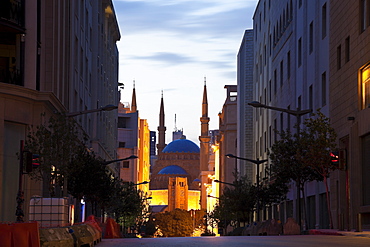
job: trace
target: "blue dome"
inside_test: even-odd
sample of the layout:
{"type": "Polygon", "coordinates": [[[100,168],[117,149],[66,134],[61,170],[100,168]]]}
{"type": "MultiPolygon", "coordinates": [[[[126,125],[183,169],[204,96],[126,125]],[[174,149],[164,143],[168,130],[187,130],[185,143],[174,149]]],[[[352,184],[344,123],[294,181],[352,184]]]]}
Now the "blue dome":
{"type": "Polygon", "coordinates": [[[175,152],[183,153],[181,152],[188,153],[199,153],[200,151],[199,147],[193,142],[189,140],[185,139],[179,139],[174,141],[173,141],[166,146],[163,150],[162,152],[165,153],[177,153],[175,152]]]}
{"type": "Polygon", "coordinates": [[[175,165],[171,165],[161,169],[158,173],[158,174],[165,175],[188,175],[188,174],[182,167],[175,165]]]}

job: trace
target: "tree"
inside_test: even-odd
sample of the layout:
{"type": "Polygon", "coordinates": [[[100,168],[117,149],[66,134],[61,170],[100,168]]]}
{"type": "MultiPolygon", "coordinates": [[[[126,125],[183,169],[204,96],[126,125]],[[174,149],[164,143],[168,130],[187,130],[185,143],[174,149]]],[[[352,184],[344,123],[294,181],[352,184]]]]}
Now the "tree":
{"type": "Polygon", "coordinates": [[[116,219],[117,222],[123,225],[124,228],[129,227],[133,227],[138,231],[148,218],[150,213],[148,204],[147,199],[147,194],[145,194],[141,191],[137,190],[136,186],[132,183],[122,182],[123,181],[117,178],[113,180],[113,189],[111,193],[110,197],[106,204],[106,210],[107,214],[116,219]]]}
{"type": "Polygon", "coordinates": [[[304,124],[305,128],[301,132],[301,144],[302,155],[298,155],[298,160],[303,164],[305,168],[313,169],[317,173],[320,175],[320,180],[323,180],[326,188],[326,198],[329,215],[330,227],[333,228],[332,216],[330,206],[330,197],[327,179],[332,171],[338,169],[338,166],[332,162],[332,158],[329,154],[336,149],[336,140],[337,136],[334,129],[330,125],[330,119],[325,116],[320,110],[315,114],[313,114],[313,117],[305,120],[304,124]]]}
{"type": "Polygon", "coordinates": [[[158,213],[155,217],[155,221],[160,231],[164,237],[180,237],[191,236],[194,229],[192,219],[189,211],[176,208],[175,210],[163,213],[158,213]]]}
{"type": "MultiPolygon", "coordinates": [[[[49,192],[47,196],[54,196],[61,197],[67,195],[67,187],[66,180],[69,174],[69,169],[71,160],[74,159],[86,149],[85,143],[87,139],[86,135],[80,129],[74,119],[66,117],[64,114],[57,114],[49,118],[48,122],[43,123],[35,128],[29,131],[25,145],[25,150],[29,151],[40,156],[39,161],[40,165],[37,167],[29,174],[32,179],[41,180],[44,182],[45,188],[47,185],[49,192]]],[[[47,194],[44,190],[44,196],[47,194]]]]}
{"type": "MultiPolygon", "coordinates": [[[[302,147],[303,138],[298,134],[292,135],[288,129],[287,131],[278,132],[280,139],[275,142],[272,146],[269,155],[271,162],[270,174],[273,180],[279,179],[279,184],[289,183],[290,181],[294,181],[297,186],[298,193],[302,192],[304,198],[305,193],[304,188],[306,183],[311,181],[320,180],[321,176],[314,170],[310,167],[305,165],[302,161],[302,158],[304,154],[302,147]]],[[[297,210],[301,210],[300,206],[297,210]]],[[[301,225],[301,222],[298,223],[301,225]]]]}
{"type": "Polygon", "coordinates": [[[234,228],[239,227],[241,222],[250,222],[251,220],[250,216],[251,216],[257,202],[257,187],[253,185],[248,181],[246,177],[242,177],[241,179],[235,180],[232,187],[225,187],[223,193],[220,197],[218,203],[215,207],[213,211],[209,215],[212,220],[217,222],[218,226],[226,229],[227,225],[232,224],[234,228]]]}

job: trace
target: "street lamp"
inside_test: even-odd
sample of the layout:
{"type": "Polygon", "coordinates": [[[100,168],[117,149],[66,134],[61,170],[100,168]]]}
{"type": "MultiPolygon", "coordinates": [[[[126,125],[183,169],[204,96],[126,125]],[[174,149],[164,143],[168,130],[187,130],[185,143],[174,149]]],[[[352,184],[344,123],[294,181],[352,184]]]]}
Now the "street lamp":
{"type": "Polygon", "coordinates": [[[147,181],[145,181],[140,183],[134,184],[132,184],[136,186],[141,185],[148,184],[150,182],[147,181]]]}
{"type": "Polygon", "coordinates": [[[260,164],[264,163],[268,161],[267,159],[261,160],[258,159],[254,160],[246,158],[239,157],[232,154],[227,154],[225,155],[229,158],[232,158],[249,161],[250,162],[254,164],[256,164],[257,168],[256,182],[257,186],[257,221],[258,223],[260,219],[259,204],[259,169],[260,164]]]}
{"type": "Polygon", "coordinates": [[[236,187],[238,185],[230,183],[221,181],[219,180],[214,180],[214,182],[219,183],[220,183],[232,186],[236,187]]]}
{"type": "Polygon", "coordinates": [[[113,163],[122,161],[132,159],[134,159],[139,158],[137,156],[133,155],[130,156],[122,159],[113,160],[109,161],[106,161],[102,162],[102,165],[107,165],[113,163]]]}
{"type": "MultiPolygon", "coordinates": [[[[288,114],[296,116],[297,120],[297,137],[299,141],[300,131],[300,120],[301,116],[306,115],[304,114],[312,113],[313,109],[302,110],[298,108],[297,110],[294,110],[270,106],[263,104],[257,101],[253,101],[247,104],[252,106],[252,107],[269,109],[287,113],[288,114]]],[[[301,214],[300,195],[300,183],[298,182],[296,183],[297,197],[297,216],[300,227],[301,225],[301,214]]]]}
{"type": "Polygon", "coordinates": [[[106,106],[98,108],[99,109],[94,109],[82,111],[67,113],[66,112],[66,117],[72,117],[85,114],[96,112],[105,111],[110,111],[118,108],[118,106],[110,105],[106,105],[106,106]]]}

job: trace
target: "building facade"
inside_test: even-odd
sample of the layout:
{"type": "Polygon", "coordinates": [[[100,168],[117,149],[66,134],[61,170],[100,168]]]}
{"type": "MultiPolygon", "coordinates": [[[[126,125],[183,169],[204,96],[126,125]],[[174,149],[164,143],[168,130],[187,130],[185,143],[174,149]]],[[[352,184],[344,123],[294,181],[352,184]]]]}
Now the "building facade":
{"type": "MultiPolygon", "coordinates": [[[[253,100],[253,73],[254,63],[253,54],[254,56],[253,47],[254,42],[253,37],[253,30],[251,29],[245,31],[237,57],[237,89],[238,93],[237,102],[237,149],[236,156],[244,158],[253,158],[253,109],[247,104],[253,100]]],[[[238,158],[237,162],[238,164],[238,170],[241,176],[246,176],[251,182],[253,179],[253,165],[238,158]]]]}
{"type": "MultiPolygon", "coordinates": [[[[15,199],[18,189],[19,175],[19,161],[17,155],[20,150],[20,141],[25,139],[30,127],[39,125],[46,122],[56,112],[78,112],[100,108],[107,105],[117,105],[119,97],[118,88],[118,53],[116,42],[121,38],[113,6],[111,0],[87,1],[35,1],[7,0],[1,2],[0,35],[0,161],[0,221],[13,221],[16,207],[15,199]]],[[[79,115],[75,118],[89,138],[87,147],[92,148],[99,157],[106,160],[116,159],[117,111],[99,112],[79,115]]],[[[28,176],[24,175],[24,181],[22,189],[25,193],[24,213],[26,221],[30,196],[45,194],[40,184],[29,180],[28,176]]]]}
{"type": "MultiPolygon", "coordinates": [[[[219,114],[219,170],[219,180],[223,182],[229,183],[233,183],[236,178],[234,175],[237,170],[238,172],[237,159],[231,159],[226,157],[227,154],[237,154],[237,85],[225,85],[226,93],[226,98],[222,110],[219,114]]],[[[219,186],[220,187],[219,191],[222,193],[225,184],[220,183],[219,186]]]]}
{"type": "MultiPolygon", "coordinates": [[[[299,1],[287,0],[278,1],[260,0],[253,16],[254,44],[254,66],[253,75],[254,79],[253,100],[269,106],[293,110],[306,110],[311,109],[315,112],[320,108],[322,113],[329,117],[329,8],[330,2],[326,0],[299,1]]],[[[295,124],[300,120],[301,124],[304,118],[309,118],[310,114],[303,115],[299,119],[289,114],[274,110],[258,108],[254,110],[253,122],[254,128],[253,146],[254,150],[254,158],[264,159],[268,158],[268,150],[279,137],[276,131],[289,130],[296,133],[295,124]]],[[[299,223],[306,228],[328,228],[329,224],[326,212],[325,189],[322,183],[310,182],[305,187],[308,217],[299,223]]],[[[289,217],[299,218],[296,186],[292,185],[291,190],[287,196],[288,200],[277,208],[263,211],[263,219],[272,218],[279,219],[283,222],[289,217]]],[[[266,165],[262,164],[260,168],[259,179],[268,178],[266,171],[266,165]]]]}
{"type": "Polygon", "coordinates": [[[369,102],[370,68],[370,1],[366,0],[341,2],[330,0],[330,28],[328,32],[330,36],[330,51],[329,55],[330,69],[330,113],[331,123],[338,135],[338,145],[340,157],[340,169],[331,174],[331,205],[333,216],[334,228],[345,229],[370,229],[370,185],[369,181],[370,171],[369,163],[370,133],[370,115],[369,102]]]}
{"type": "Polygon", "coordinates": [[[128,103],[120,103],[118,110],[118,138],[117,159],[123,159],[133,155],[139,158],[121,161],[119,164],[120,178],[125,182],[131,182],[138,185],[138,188],[144,192],[149,192],[149,185],[148,185],[150,173],[150,130],[146,119],[140,119],[136,101],[135,87],[133,90],[131,108],[128,103]]]}

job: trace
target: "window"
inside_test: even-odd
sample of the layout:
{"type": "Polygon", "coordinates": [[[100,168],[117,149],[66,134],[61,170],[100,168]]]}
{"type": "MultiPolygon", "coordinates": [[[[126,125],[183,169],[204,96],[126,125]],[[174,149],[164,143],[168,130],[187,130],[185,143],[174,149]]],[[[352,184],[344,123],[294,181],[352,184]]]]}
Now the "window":
{"type": "Polygon", "coordinates": [[[313,21],[312,21],[309,26],[309,54],[311,54],[313,50],[313,21]]]}
{"type": "Polygon", "coordinates": [[[326,104],[326,83],[327,85],[326,78],[326,72],[324,72],[321,77],[322,77],[321,80],[321,89],[322,95],[321,100],[322,106],[323,108],[326,104]]]}
{"type": "Polygon", "coordinates": [[[360,69],[360,73],[361,78],[360,78],[362,86],[362,109],[368,108],[370,105],[370,63],[360,69]]]}
{"type": "Polygon", "coordinates": [[[349,62],[350,58],[350,36],[348,36],[345,40],[345,61],[346,63],[349,62]]]}
{"type": "Polygon", "coordinates": [[[327,7],[326,2],[322,7],[322,38],[323,40],[326,36],[327,32],[327,7]]]}
{"type": "Polygon", "coordinates": [[[298,66],[299,68],[302,64],[302,38],[299,38],[298,43],[298,66]]]}
{"type": "Polygon", "coordinates": [[[126,124],[126,118],[122,117],[118,117],[118,128],[126,128],[127,127],[126,124]]]}
{"type": "Polygon", "coordinates": [[[282,88],[283,85],[284,76],[283,78],[284,71],[283,64],[283,59],[280,63],[280,85],[282,88]]]}
{"type": "Polygon", "coordinates": [[[280,132],[283,132],[284,128],[283,124],[284,122],[283,112],[281,112],[280,115],[280,132]]]}
{"type": "Polygon", "coordinates": [[[272,97],[272,84],[270,79],[269,82],[269,99],[267,100],[271,101],[272,97]]]}
{"type": "Polygon", "coordinates": [[[119,142],[119,148],[125,148],[125,142],[119,142]]]}
{"type": "Polygon", "coordinates": [[[367,17],[366,14],[367,6],[366,1],[368,0],[360,0],[360,16],[359,14],[360,18],[360,32],[362,32],[366,29],[367,19],[366,21],[367,17]]]}
{"type": "Polygon", "coordinates": [[[278,141],[277,140],[277,135],[278,137],[277,132],[277,121],[278,120],[274,119],[274,142],[278,141]]]}
{"type": "Polygon", "coordinates": [[[291,73],[291,57],[290,50],[287,54],[287,76],[289,80],[291,73]]]}
{"type": "Polygon", "coordinates": [[[276,94],[277,90],[277,72],[275,68],[274,73],[274,94],[276,94]]]}
{"type": "Polygon", "coordinates": [[[122,168],[129,168],[129,163],[131,163],[127,160],[123,161],[122,162],[122,168]]]}
{"type": "Polygon", "coordinates": [[[370,145],[370,135],[367,135],[361,138],[362,154],[362,165],[361,163],[362,169],[362,189],[363,201],[363,205],[370,205],[370,182],[369,178],[370,174],[370,168],[369,164],[370,152],[369,153],[370,145]]]}
{"type": "MultiPolygon", "coordinates": [[[[290,126],[291,119],[290,121],[291,115],[292,114],[287,114],[287,128],[290,132],[291,124],[290,126]]],[[[290,110],[290,105],[286,108],[289,110],[290,110]]]]}
{"type": "Polygon", "coordinates": [[[341,67],[341,46],[340,44],[337,48],[337,69],[338,71],[341,67]]]}
{"type": "Polygon", "coordinates": [[[312,84],[309,88],[309,109],[313,109],[313,87],[312,84]]]}

